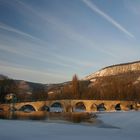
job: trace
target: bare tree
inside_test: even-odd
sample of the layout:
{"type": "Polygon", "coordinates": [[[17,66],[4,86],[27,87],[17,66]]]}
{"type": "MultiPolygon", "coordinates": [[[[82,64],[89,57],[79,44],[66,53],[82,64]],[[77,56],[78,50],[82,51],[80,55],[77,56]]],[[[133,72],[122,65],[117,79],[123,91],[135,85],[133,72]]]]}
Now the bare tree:
{"type": "Polygon", "coordinates": [[[79,81],[77,76],[76,73],[73,77],[72,82],[72,91],[73,97],[77,99],[80,98],[80,92],[79,85],[79,81]]]}

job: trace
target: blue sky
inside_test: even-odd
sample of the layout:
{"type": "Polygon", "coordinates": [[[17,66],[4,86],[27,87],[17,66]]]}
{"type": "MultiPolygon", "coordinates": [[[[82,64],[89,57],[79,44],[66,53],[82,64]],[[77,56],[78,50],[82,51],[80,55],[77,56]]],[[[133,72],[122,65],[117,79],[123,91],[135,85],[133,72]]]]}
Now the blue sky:
{"type": "Polygon", "coordinates": [[[77,74],[80,79],[106,66],[120,63],[140,60],[140,2],[139,0],[0,0],[0,73],[16,79],[20,79],[37,82],[48,83],[57,83],[71,80],[73,75],[77,74]]]}

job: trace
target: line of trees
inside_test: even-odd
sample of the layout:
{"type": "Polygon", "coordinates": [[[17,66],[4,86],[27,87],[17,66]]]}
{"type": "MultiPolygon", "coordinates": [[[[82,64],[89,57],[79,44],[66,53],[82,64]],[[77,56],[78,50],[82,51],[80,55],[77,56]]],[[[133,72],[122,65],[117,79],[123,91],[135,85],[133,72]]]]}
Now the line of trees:
{"type": "Polygon", "coordinates": [[[79,80],[77,75],[74,75],[71,82],[70,82],[62,87],[61,86],[60,93],[54,93],[50,96],[49,97],[50,100],[54,100],[65,99],[82,99],[82,96],[85,95],[83,94],[87,92],[87,88],[89,83],[89,81],[81,81],[79,80]]]}
{"type": "Polygon", "coordinates": [[[93,83],[92,83],[89,81],[80,81],[76,75],[74,75],[72,80],[70,84],[65,85],[61,90],[61,93],[59,94],[53,94],[53,97],[50,99],[81,99],[108,100],[127,100],[140,101],[140,82],[138,81],[137,80],[140,74],[138,72],[137,74],[131,73],[126,73],[126,75],[109,76],[107,77],[97,78],[95,82],[93,83]]]}

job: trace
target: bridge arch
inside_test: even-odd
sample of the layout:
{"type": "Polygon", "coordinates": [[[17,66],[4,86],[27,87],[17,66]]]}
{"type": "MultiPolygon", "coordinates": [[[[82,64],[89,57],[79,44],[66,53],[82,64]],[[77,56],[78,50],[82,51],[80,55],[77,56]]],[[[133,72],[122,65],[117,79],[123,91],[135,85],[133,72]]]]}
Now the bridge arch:
{"type": "Polygon", "coordinates": [[[33,105],[27,104],[22,106],[17,110],[22,111],[37,111],[37,109],[35,109],[35,107],[33,105]]]}
{"type": "Polygon", "coordinates": [[[118,111],[122,110],[122,107],[120,103],[117,103],[115,106],[115,110],[118,111]]]}
{"type": "Polygon", "coordinates": [[[106,108],[104,103],[101,103],[97,105],[97,111],[106,111],[108,109],[106,108]]]}
{"type": "Polygon", "coordinates": [[[65,105],[64,105],[60,102],[53,102],[50,106],[50,111],[53,112],[64,112],[65,110],[65,105]]]}
{"type": "Polygon", "coordinates": [[[81,112],[86,111],[86,104],[85,106],[84,102],[80,101],[82,102],[78,102],[74,105],[73,110],[75,112],[81,112]]]}

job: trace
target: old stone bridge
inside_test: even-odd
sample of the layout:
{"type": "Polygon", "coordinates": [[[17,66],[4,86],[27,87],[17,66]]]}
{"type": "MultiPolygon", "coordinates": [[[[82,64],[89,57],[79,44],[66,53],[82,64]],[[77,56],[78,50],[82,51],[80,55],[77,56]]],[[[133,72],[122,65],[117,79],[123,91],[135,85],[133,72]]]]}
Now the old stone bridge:
{"type": "Polygon", "coordinates": [[[115,101],[105,100],[51,100],[47,101],[42,101],[30,102],[26,102],[6,104],[0,104],[0,109],[7,111],[11,109],[11,107],[13,107],[17,110],[20,110],[25,107],[31,107],[35,110],[33,111],[44,111],[46,107],[47,108],[56,107],[58,106],[62,108],[63,112],[73,112],[77,110],[78,109],[84,109],[84,111],[88,112],[104,110],[108,111],[121,110],[127,111],[128,110],[134,109],[138,109],[138,104],[136,102],[132,101],[121,101],[113,100],[115,101]]]}

